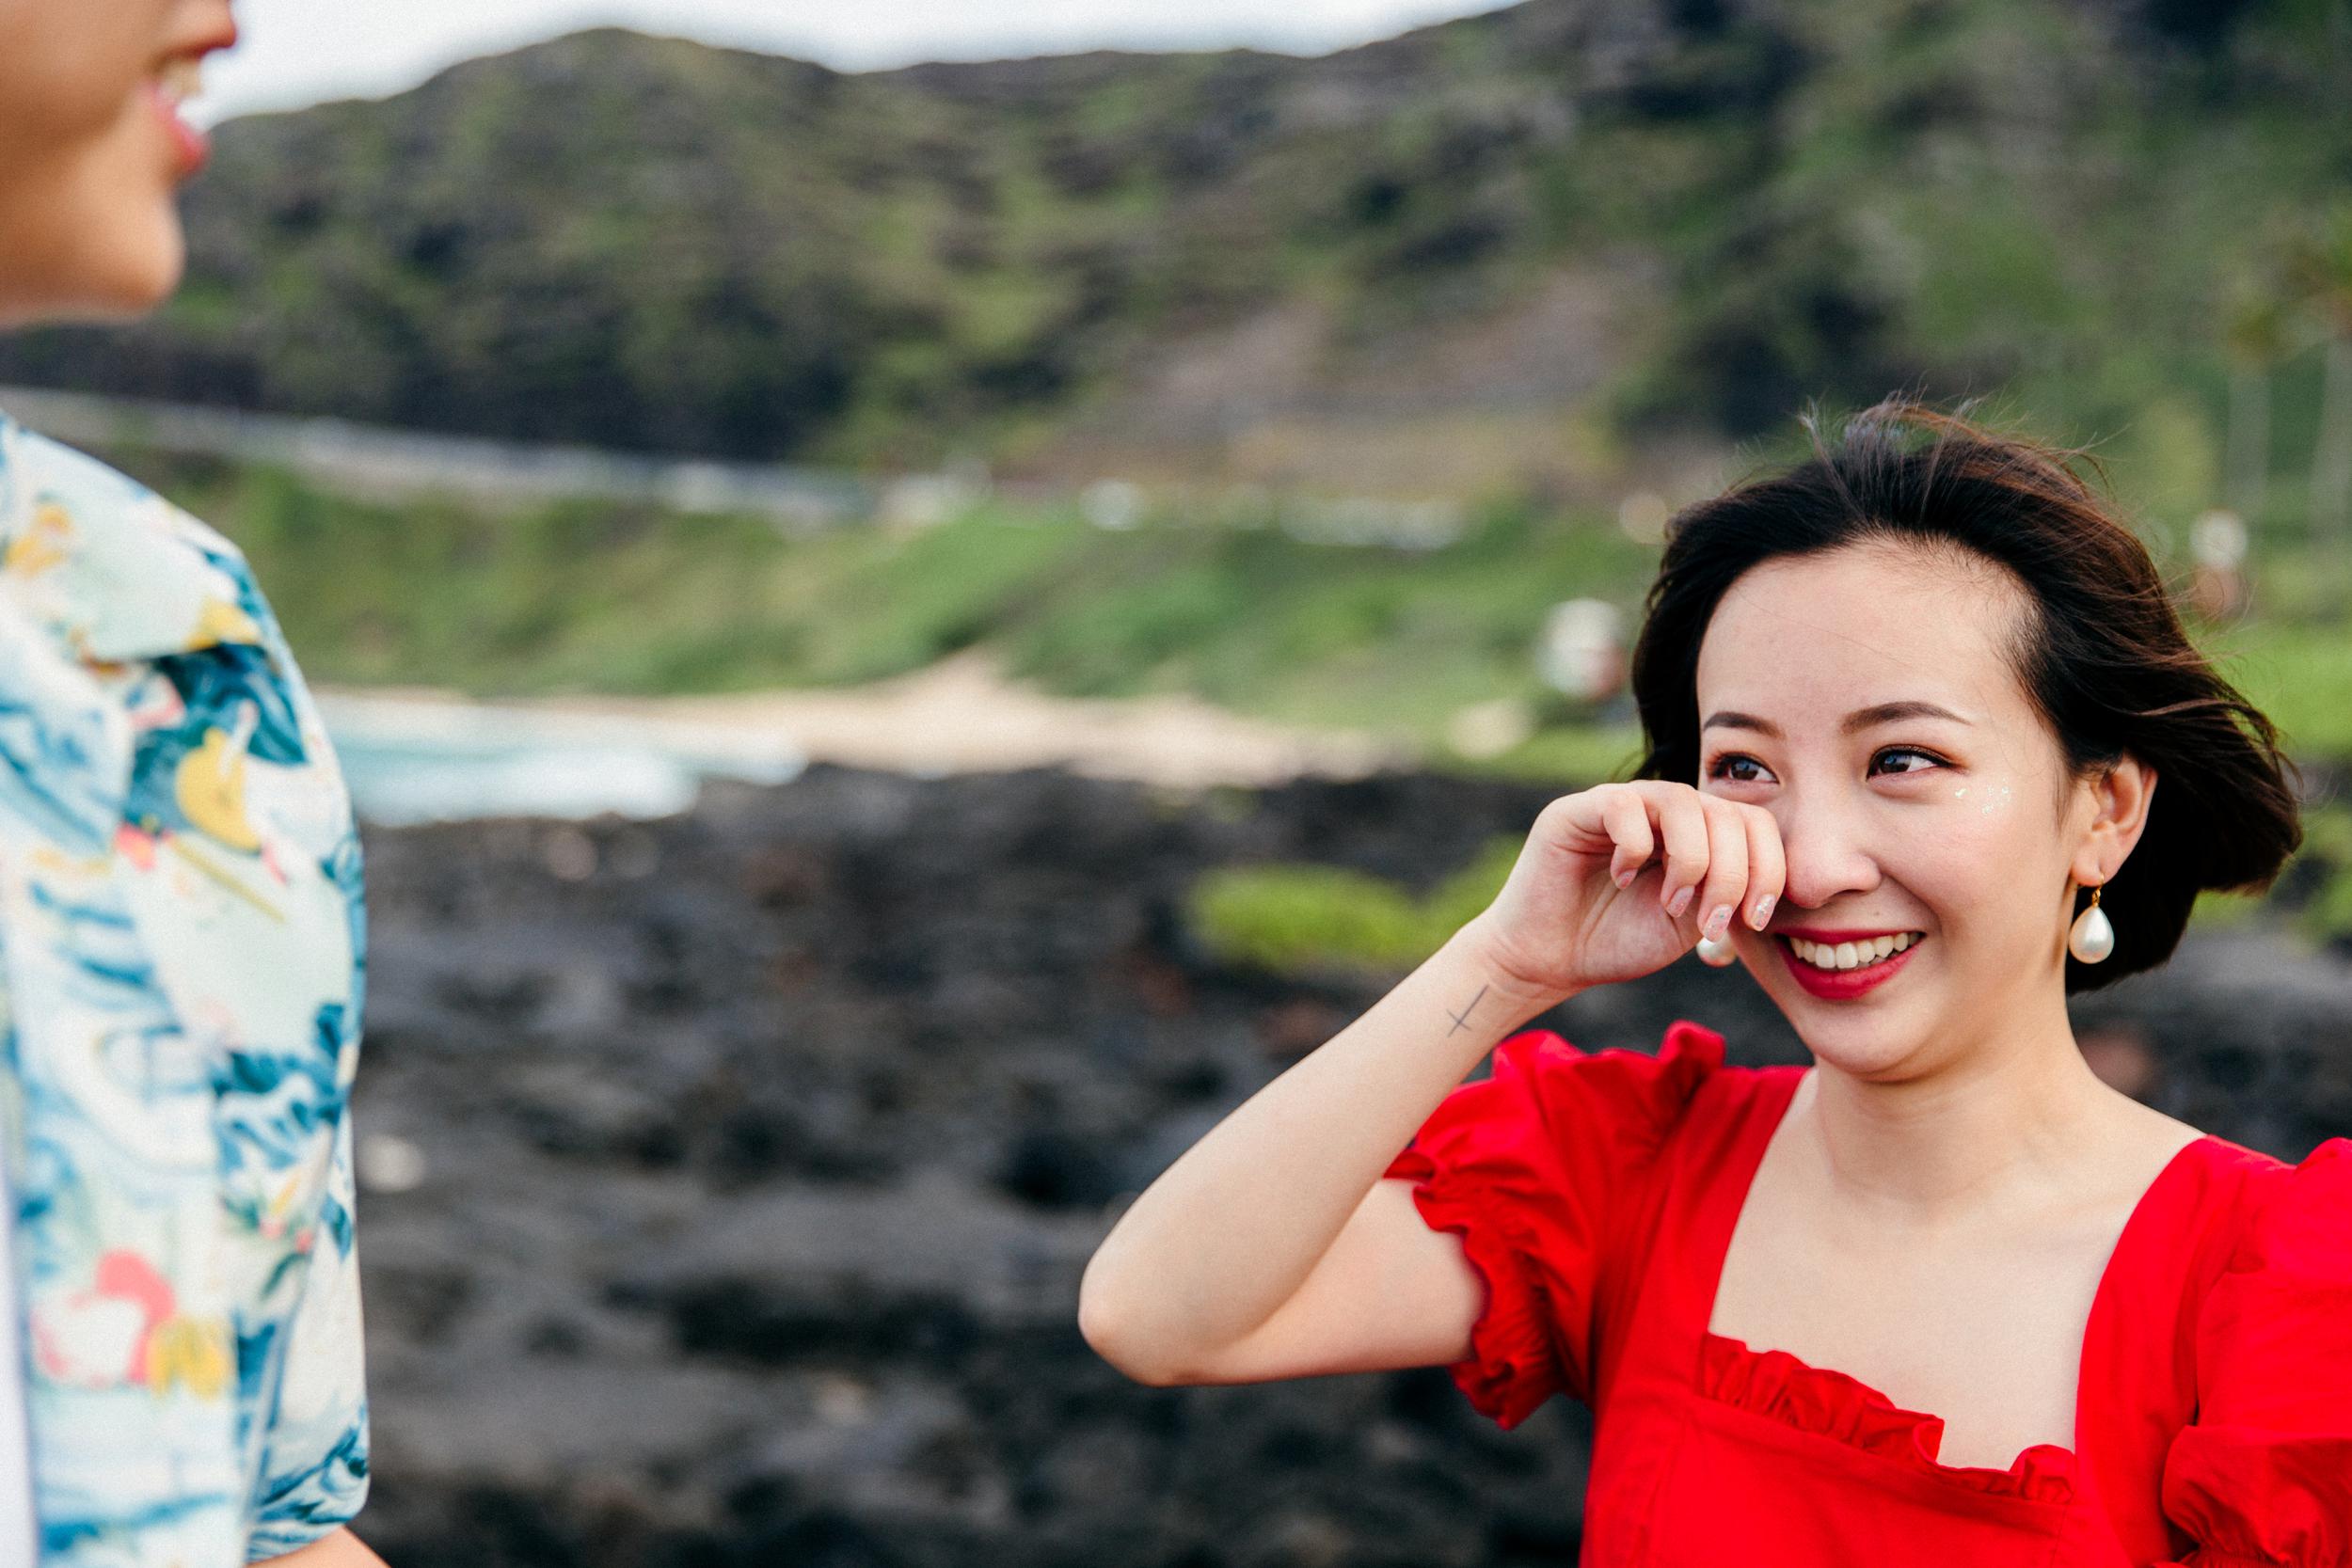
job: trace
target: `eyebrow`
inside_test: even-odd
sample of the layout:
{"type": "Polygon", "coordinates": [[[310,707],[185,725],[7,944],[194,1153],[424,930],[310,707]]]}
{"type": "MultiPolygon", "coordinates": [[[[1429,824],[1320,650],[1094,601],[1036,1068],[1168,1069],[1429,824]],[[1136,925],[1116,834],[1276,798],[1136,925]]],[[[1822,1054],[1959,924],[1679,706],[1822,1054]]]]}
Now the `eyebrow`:
{"type": "MultiPolygon", "coordinates": [[[[1966,725],[1972,721],[1939,705],[1923,701],[1908,700],[1875,705],[1851,712],[1840,725],[1840,734],[1850,736],[1884,723],[1910,719],[1937,718],[1966,725]]],[[[1784,737],[1780,729],[1770,721],[1743,712],[1724,709],[1708,717],[1700,727],[1701,731],[1719,726],[1754,731],[1776,739],[1784,737]]]]}

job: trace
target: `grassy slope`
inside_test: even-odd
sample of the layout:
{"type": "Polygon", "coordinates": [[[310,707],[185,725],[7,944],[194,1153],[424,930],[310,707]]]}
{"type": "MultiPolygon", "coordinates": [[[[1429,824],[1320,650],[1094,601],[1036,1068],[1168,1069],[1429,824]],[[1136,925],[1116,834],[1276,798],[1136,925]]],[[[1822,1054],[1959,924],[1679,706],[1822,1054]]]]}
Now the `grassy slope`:
{"type": "MultiPolygon", "coordinates": [[[[1636,607],[1655,559],[1603,517],[1489,506],[1462,543],[1426,554],[1303,543],[1277,528],[1235,531],[1163,516],[1131,531],[1103,532],[1071,512],[986,507],[911,535],[865,531],[789,542],[763,524],[576,505],[492,517],[453,506],[374,507],[323,495],[284,475],[109,453],[221,526],[246,547],[314,679],[439,684],[485,695],[577,690],[656,693],[862,681],[904,673],[974,642],[1003,649],[1019,673],[1070,694],[1191,689],[1236,709],[1302,722],[1363,724],[1421,742],[1442,761],[1444,721],[1468,703],[1540,696],[1528,652],[1546,610],[1574,594],[1636,607]]],[[[1289,970],[1407,964],[1499,882],[1513,847],[1503,844],[1429,899],[1321,868],[1246,867],[1203,882],[1192,913],[1206,937],[1242,959],[1289,970]]],[[[2276,544],[2256,558],[2257,618],[2194,630],[2223,668],[2279,724],[2293,755],[2338,770],[2352,767],[2352,647],[2340,618],[2352,564],[2276,544]]],[[[2296,920],[2316,936],[2352,934],[2352,809],[2327,800],[2309,815],[2308,864],[2280,884],[2296,920]]],[[[1622,775],[1638,754],[1638,733],[1628,724],[1558,723],[1484,768],[1569,786],[1622,775]]],[[[2241,899],[2202,905],[2201,919],[2243,914],[2241,899]]]]}
{"type": "MultiPolygon", "coordinates": [[[[0,341],[0,372],[497,434],[893,465],[969,448],[1015,454],[1132,395],[1164,356],[1274,308],[1311,304],[1332,323],[1320,375],[1377,374],[1375,352],[1402,332],[1463,330],[1569,267],[1661,277],[1663,291],[1607,364],[1599,417],[1629,434],[1677,422],[1737,437],[1780,429],[1804,397],[1867,398],[1916,375],[1940,396],[2003,387],[2072,436],[2123,432],[2185,483],[2208,467],[2220,394],[2212,308],[2281,225],[2340,195],[2352,128],[2334,104],[2323,6],[2299,0],[2206,8],[2239,19],[2197,48],[2150,31],[2128,0],[1805,0],[1767,13],[1693,0],[1538,0],[1320,60],[1255,55],[1108,55],[846,76],[803,64],[604,31],[462,67],[401,98],[234,122],[191,207],[195,264],[188,292],[151,327],[0,341]]],[[[2307,365],[2281,385],[2278,451],[2299,452],[2314,399],[2307,365]]]]}
{"type": "MultiPolygon", "coordinates": [[[[377,506],[327,495],[284,474],[115,452],[110,455],[222,528],[246,549],[312,672],[327,681],[437,683],[484,695],[564,691],[660,693],[854,683],[908,672],[977,642],[1001,649],[1017,673],[1071,695],[1186,689],[1233,708],[1295,722],[1372,726],[1433,742],[1459,707],[1498,697],[1541,698],[1530,653],[1547,610],[1563,597],[1597,596],[1635,612],[1656,558],[1603,516],[1497,502],[1476,511],[1461,542],[1429,552],[1312,544],[1276,525],[1243,530],[1170,513],[1124,532],[1093,528],[1073,510],[986,505],[918,532],[859,530],[792,541],[757,520],[688,517],[593,503],[493,515],[453,504],[377,506]]],[[[2234,626],[2197,628],[2201,642],[2280,724],[2296,753],[2352,762],[2352,645],[2342,622],[2352,569],[2281,542],[2256,556],[2257,615],[2234,626]]],[[[1578,731],[1533,746],[1515,766],[1587,774],[1617,753],[1618,734],[1578,731]]]]}
{"type": "Polygon", "coordinates": [[[1527,649],[1550,603],[1572,593],[1636,596],[1650,553],[1593,516],[1541,517],[1507,505],[1486,510],[1464,543],[1428,553],[1309,544],[1273,526],[1246,531],[1163,516],[1131,531],[1104,532],[1070,510],[985,506],[920,532],[855,530],[796,542],[754,520],[684,517],[582,503],[495,516],[448,503],[386,507],[332,497],[281,473],[111,454],[234,537],[247,550],[311,671],[322,680],[437,683],[486,695],[572,690],[651,693],[852,683],[903,673],[977,641],[1001,647],[1017,672],[1059,691],[1097,695],[1187,689],[1236,708],[1309,723],[1374,724],[1426,736],[1464,702],[1535,689],[1527,649]]]}

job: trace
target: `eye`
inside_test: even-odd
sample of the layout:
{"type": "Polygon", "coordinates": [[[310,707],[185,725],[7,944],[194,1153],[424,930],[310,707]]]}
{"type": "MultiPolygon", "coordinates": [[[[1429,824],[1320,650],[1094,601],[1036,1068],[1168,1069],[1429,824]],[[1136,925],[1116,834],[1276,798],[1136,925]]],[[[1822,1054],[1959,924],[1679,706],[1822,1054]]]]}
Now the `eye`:
{"type": "MultiPolygon", "coordinates": [[[[1915,747],[1891,747],[1883,750],[1874,755],[1873,762],[1883,758],[1898,756],[1907,756],[1924,758],[1930,765],[1943,766],[1943,759],[1915,747]]],[[[1895,772],[1907,773],[1924,770],[1923,768],[1905,768],[1895,772]]]]}
{"type": "Polygon", "coordinates": [[[1730,769],[1740,767],[1761,769],[1761,765],[1753,758],[1740,753],[1724,753],[1720,755],[1709,765],[1708,776],[1712,779],[1726,779],[1732,782],[1758,782],[1756,774],[1733,774],[1730,769]]]}

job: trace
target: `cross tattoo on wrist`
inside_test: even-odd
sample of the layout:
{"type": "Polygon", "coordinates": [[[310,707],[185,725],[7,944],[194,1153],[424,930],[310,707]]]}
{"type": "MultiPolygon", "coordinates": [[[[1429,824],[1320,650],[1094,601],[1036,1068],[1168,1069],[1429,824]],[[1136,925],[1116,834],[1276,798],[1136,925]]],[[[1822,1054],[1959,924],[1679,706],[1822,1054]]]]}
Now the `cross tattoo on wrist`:
{"type": "Polygon", "coordinates": [[[1468,1022],[1470,1013],[1490,989],[1490,985],[1482,985],[1481,990],[1459,1014],[1449,1012],[1448,1016],[1454,1021],[1454,1028],[1448,1031],[1448,1038],[1469,1026],[1468,1022]]]}

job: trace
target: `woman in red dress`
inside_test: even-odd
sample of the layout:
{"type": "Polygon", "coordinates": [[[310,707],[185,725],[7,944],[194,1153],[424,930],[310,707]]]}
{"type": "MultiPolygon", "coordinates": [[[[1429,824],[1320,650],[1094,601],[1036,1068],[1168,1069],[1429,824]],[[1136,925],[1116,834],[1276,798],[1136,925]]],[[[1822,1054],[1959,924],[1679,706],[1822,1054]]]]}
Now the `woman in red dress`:
{"type": "Polygon", "coordinates": [[[2169,958],[2201,890],[2265,888],[2301,840],[2275,731],[2190,645],[2143,546],[2057,451],[1891,401],[1788,471],[1739,486],[1677,518],[1633,661],[1647,754],[1637,774],[1549,804],[1495,902],[1358,1021],[1227,1116],[1130,1205],[1088,1267],[1079,1317],[1089,1342],[1129,1375],[1155,1385],[1229,1383],[1443,1364],[1476,1408],[1509,1429],[1562,1391],[1597,1415],[1582,1564],[1936,1564],[1953,1568],[2352,1568],[2352,1138],[2333,1137],[2293,1164],[2203,1132],[2104,1085],[2074,1045],[2066,998],[2169,958]],[[1697,945],[1708,962],[1742,962],[1810,1049],[1809,1067],[1727,1066],[1720,1034],[1678,1021],[1657,1051],[1584,1050],[1524,1022],[1583,990],[1647,974],[1697,945]]]}

